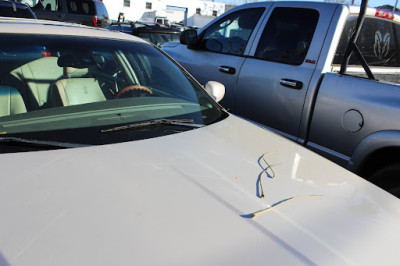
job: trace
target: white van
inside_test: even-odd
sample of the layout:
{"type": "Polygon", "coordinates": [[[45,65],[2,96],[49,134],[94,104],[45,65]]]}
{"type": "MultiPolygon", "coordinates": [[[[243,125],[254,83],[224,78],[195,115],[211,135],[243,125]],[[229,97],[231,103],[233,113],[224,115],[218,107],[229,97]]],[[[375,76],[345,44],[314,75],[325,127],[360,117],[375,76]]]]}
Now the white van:
{"type": "Polygon", "coordinates": [[[152,25],[152,24],[156,24],[165,26],[170,27],[171,25],[171,24],[168,18],[162,13],[161,14],[155,11],[150,11],[148,12],[144,12],[140,20],[141,23],[152,25]]]}

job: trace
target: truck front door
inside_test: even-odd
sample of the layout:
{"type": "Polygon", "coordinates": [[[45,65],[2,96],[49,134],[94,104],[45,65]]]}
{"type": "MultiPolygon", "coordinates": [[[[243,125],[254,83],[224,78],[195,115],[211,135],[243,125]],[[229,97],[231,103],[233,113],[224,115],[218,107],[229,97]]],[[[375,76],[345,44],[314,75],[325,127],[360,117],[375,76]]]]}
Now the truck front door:
{"type": "Polygon", "coordinates": [[[224,84],[226,88],[225,96],[220,103],[226,108],[231,109],[233,105],[237,79],[238,74],[245,59],[244,55],[247,53],[251,42],[254,38],[254,33],[261,23],[262,16],[271,5],[271,3],[263,3],[253,8],[249,8],[228,12],[222,17],[205,29],[199,32],[199,39],[197,49],[192,49],[180,46],[179,49],[174,49],[162,48],[191,73],[202,85],[208,81],[213,80],[218,81],[224,84]]]}
{"type": "Polygon", "coordinates": [[[316,66],[325,36],[335,9],[316,3],[298,3],[276,2],[270,12],[269,18],[264,21],[260,31],[255,38],[259,40],[251,49],[248,57],[245,61],[239,75],[233,113],[250,119],[264,125],[285,136],[294,140],[298,137],[302,110],[307,92],[309,82],[316,66]]]}

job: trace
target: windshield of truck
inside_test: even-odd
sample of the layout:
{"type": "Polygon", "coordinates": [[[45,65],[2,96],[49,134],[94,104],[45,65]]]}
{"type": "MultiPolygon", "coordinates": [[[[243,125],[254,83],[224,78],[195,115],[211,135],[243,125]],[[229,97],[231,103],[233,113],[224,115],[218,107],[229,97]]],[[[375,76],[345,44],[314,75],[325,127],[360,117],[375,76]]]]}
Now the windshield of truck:
{"type": "Polygon", "coordinates": [[[74,144],[95,145],[143,139],[173,134],[211,124],[226,117],[226,113],[218,106],[195,80],[157,49],[145,43],[78,37],[44,36],[32,35],[2,35],[2,39],[8,41],[0,43],[0,152],[10,151],[3,146],[19,146],[18,140],[33,140],[41,143],[45,141],[74,144]]]}

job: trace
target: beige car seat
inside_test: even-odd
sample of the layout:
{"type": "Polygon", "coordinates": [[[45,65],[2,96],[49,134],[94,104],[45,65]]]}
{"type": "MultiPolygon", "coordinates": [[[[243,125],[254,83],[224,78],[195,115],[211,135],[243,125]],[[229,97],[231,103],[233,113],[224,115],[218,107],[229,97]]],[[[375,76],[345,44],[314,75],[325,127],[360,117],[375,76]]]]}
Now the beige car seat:
{"type": "Polygon", "coordinates": [[[82,104],[103,101],[107,100],[97,80],[93,78],[70,78],[68,79],[62,79],[56,82],[53,86],[51,90],[52,98],[56,99],[60,99],[63,106],[66,106],[82,104]]]}
{"type": "Polygon", "coordinates": [[[65,68],[58,66],[57,62],[58,58],[56,57],[42,57],[11,71],[12,75],[24,83],[26,88],[30,90],[32,97],[27,99],[29,107],[33,109],[45,105],[48,101],[49,90],[54,82],[65,77],[72,77],[83,76],[88,73],[88,69],[65,68]]]}
{"type": "Polygon", "coordinates": [[[0,86],[0,117],[2,116],[15,115],[13,114],[25,113],[27,110],[21,95],[20,94],[15,88],[7,86],[0,86]]]}

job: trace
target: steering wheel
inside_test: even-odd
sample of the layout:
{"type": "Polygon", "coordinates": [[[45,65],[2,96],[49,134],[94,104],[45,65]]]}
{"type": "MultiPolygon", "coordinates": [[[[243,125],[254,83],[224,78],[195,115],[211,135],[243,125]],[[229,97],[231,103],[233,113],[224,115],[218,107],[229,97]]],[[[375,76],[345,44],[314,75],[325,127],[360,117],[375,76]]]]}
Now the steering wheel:
{"type": "Polygon", "coordinates": [[[117,99],[123,97],[130,97],[134,96],[135,97],[144,96],[148,96],[153,94],[152,90],[144,86],[138,85],[130,85],[132,86],[128,86],[118,92],[114,97],[114,99],[117,99]],[[129,93],[129,96],[126,95],[129,93]]]}

